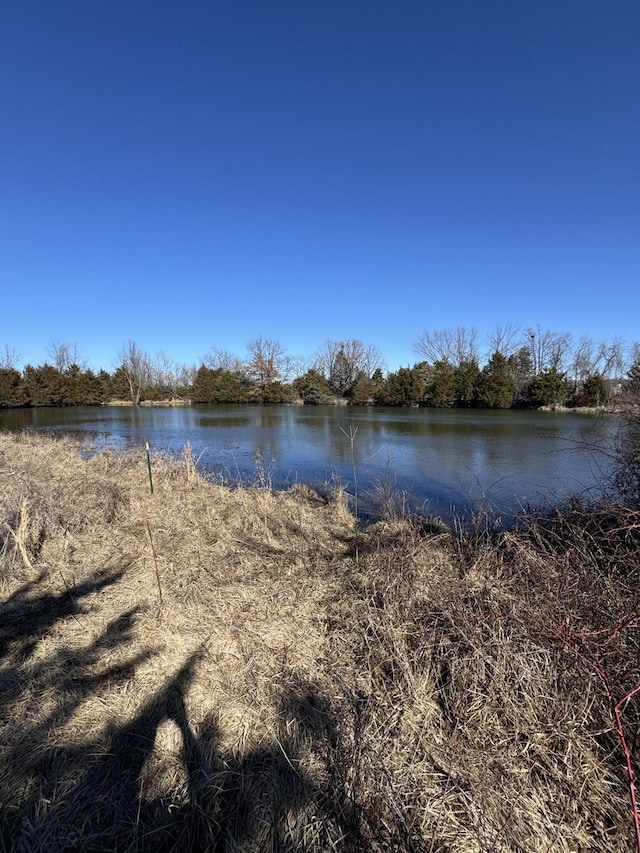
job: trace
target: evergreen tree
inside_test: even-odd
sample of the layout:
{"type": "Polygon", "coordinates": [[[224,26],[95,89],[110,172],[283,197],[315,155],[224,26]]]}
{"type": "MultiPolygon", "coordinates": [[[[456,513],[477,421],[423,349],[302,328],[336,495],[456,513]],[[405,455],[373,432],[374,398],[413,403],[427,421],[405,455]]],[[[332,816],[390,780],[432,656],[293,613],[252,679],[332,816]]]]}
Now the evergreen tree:
{"type": "Polygon", "coordinates": [[[380,404],[384,397],[385,379],[380,368],[377,367],[370,379],[365,372],[361,370],[349,394],[352,405],[365,405],[380,404]]]}
{"type": "Polygon", "coordinates": [[[78,378],[79,398],[82,405],[90,406],[101,405],[108,402],[109,398],[108,380],[105,384],[104,377],[108,379],[108,375],[101,371],[97,376],[90,368],[81,372],[78,378]]]}
{"type": "Polygon", "coordinates": [[[352,386],[348,394],[350,400],[353,405],[370,405],[374,403],[379,389],[374,382],[361,372],[355,382],[352,386]]]}
{"type": "Polygon", "coordinates": [[[28,396],[26,387],[22,377],[18,370],[12,367],[4,367],[0,369],[0,408],[15,407],[20,407],[28,404],[28,396]]]}
{"type": "Polygon", "coordinates": [[[113,400],[124,401],[130,399],[130,391],[128,378],[123,366],[119,366],[110,378],[110,395],[113,400]]]}
{"type": "Polygon", "coordinates": [[[194,403],[208,403],[212,400],[214,393],[216,371],[203,365],[198,370],[195,377],[193,386],[192,399],[194,403]]]}
{"type": "Polygon", "coordinates": [[[640,353],[634,360],[627,374],[627,378],[626,389],[630,397],[636,402],[640,401],[640,353]]]}
{"type": "Polygon", "coordinates": [[[103,369],[101,369],[97,375],[96,380],[97,393],[99,396],[101,403],[106,403],[113,399],[112,378],[110,374],[103,369]]]}
{"type": "Polygon", "coordinates": [[[576,400],[577,404],[581,406],[589,406],[591,407],[603,405],[607,402],[610,392],[609,383],[601,374],[597,373],[589,376],[585,379],[581,392],[577,395],[576,400]]]}
{"type": "Polygon", "coordinates": [[[325,377],[317,370],[312,368],[303,375],[295,379],[293,383],[293,388],[295,392],[305,403],[312,404],[321,404],[330,402],[332,398],[332,391],[325,377]]]}
{"type": "Polygon", "coordinates": [[[259,398],[260,402],[268,404],[282,404],[292,402],[294,397],[292,389],[290,385],[276,380],[265,384],[261,390],[261,393],[259,398]]]}
{"type": "Polygon", "coordinates": [[[477,404],[477,400],[478,386],[480,371],[478,364],[474,361],[462,361],[455,371],[455,405],[459,407],[469,407],[477,404]]]}
{"type": "Polygon", "coordinates": [[[372,395],[375,403],[379,403],[384,392],[385,382],[385,378],[380,368],[376,368],[371,377],[371,382],[373,387],[373,391],[372,395]]]}
{"type": "Polygon", "coordinates": [[[514,388],[514,404],[518,406],[525,406],[529,404],[528,397],[528,387],[533,377],[533,362],[530,347],[523,346],[514,354],[509,357],[508,361],[514,388]]]}
{"type": "Polygon", "coordinates": [[[222,369],[213,370],[202,365],[198,371],[194,381],[192,398],[194,403],[241,403],[250,401],[250,385],[248,380],[243,374],[222,369]]]}
{"type": "Polygon", "coordinates": [[[397,371],[388,374],[382,394],[381,402],[385,405],[398,406],[407,406],[416,404],[425,400],[426,385],[421,370],[417,365],[412,368],[401,368],[397,371]]]}
{"type": "Polygon", "coordinates": [[[66,390],[65,378],[61,372],[49,364],[36,367],[27,364],[24,373],[25,383],[30,404],[37,407],[44,406],[61,406],[65,404],[66,390]]]}
{"type": "Polygon", "coordinates": [[[480,373],[478,398],[480,405],[489,408],[510,408],[514,399],[514,381],[508,360],[501,352],[496,351],[480,373]]]}
{"type": "Polygon", "coordinates": [[[85,404],[83,397],[83,387],[81,369],[76,363],[70,365],[67,369],[61,372],[63,388],[63,395],[62,404],[66,406],[77,406],[85,404]]]}
{"type": "Polygon", "coordinates": [[[430,373],[430,380],[427,385],[425,398],[430,406],[448,408],[454,405],[456,398],[456,392],[455,369],[451,363],[445,359],[434,363],[430,373]]]}
{"type": "Polygon", "coordinates": [[[339,396],[347,396],[349,391],[356,380],[354,369],[354,362],[346,353],[342,347],[336,355],[328,380],[332,391],[339,396]]]}
{"type": "Polygon", "coordinates": [[[568,395],[568,390],[564,375],[554,368],[544,371],[533,378],[529,384],[527,396],[531,406],[537,407],[560,404],[564,403],[568,395]]]}

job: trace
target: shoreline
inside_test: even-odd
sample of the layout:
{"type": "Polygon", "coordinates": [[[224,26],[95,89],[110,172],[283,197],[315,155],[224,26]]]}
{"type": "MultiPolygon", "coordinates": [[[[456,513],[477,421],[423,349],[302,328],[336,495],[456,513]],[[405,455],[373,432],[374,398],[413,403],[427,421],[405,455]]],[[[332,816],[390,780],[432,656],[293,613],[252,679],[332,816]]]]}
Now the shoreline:
{"type": "MultiPolygon", "coordinates": [[[[313,406],[317,405],[348,406],[352,405],[349,401],[343,398],[335,398],[322,404],[306,403],[301,399],[280,403],[265,403],[261,401],[244,401],[244,402],[197,404],[182,398],[174,398],[165,400],[149,401],[141,401],[137,406],[150,408],[187,407],[195,405],[205,405],[209,406],[222,405],[258,405],[271,406],[275,405],[288,406],[313,406]]],[[[627,410],[608,406],[569,407],[554,404],[527,409],[531,411],[585,414],[621,414],[627,410]]],[[[466,411],[468,407],[453,407],[421,406],[416,404],[411,406],[377,406],[381,408],[421,408],[443,410],[466,411]]],[[[118,407],[135,407],[131,400],[111,400],[99,405],[118,407]]],[[[472,411],[523,411],[514,407],[507,409],[483,409],[475,407],[467,410],[472,411]]],[[[376,407],[375,403],[363,404],[358,402],[357,406],[370,407],[376,407]]],[[[629,409],[633,412],[633,406],[629,409]]]]}

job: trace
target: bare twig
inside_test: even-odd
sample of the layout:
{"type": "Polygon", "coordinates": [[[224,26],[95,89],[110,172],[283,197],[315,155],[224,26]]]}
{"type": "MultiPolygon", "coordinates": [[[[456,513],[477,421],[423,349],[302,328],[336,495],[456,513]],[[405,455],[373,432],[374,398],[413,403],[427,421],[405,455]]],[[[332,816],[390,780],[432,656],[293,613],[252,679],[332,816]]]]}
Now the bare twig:
{"type": "Polygon", "coordinates": [[[157,557],[152,537],[150,526],[148,520],[145,520],[148,536],[153,557],[158,590],[159,596],[159,600],[161,607],[163,604],[163,600],[161,584],[158,564],[157,557]]]}

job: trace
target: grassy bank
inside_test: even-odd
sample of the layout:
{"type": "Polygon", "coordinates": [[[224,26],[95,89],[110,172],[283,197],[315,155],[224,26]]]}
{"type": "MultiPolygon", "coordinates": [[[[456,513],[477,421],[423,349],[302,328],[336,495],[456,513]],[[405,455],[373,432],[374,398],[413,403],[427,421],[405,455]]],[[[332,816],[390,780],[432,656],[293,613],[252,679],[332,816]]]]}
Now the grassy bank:
{"type": "MultiPolygon", "coordinates": [[[[403,520],[384,521],[360,533],[340,492],[322,498],[304,487],[277,494],[258,488],[231,490],[200,479],[192,460],[153,459],[154,493],[150,494],[145,455],[119,456],[106,450],[84,461],[73,443],[37,435],[0,434],[0,797],[2,842],[5,850],[428,851],[620,851],[633,849],[635,840],[624,751],[612,707],[640,682],[640,647],[637,628],[640,515],[622,507],[572,507],[550,518],[530,517],[515,531],[456,534],[403,520]]],[[[632,696],[617,709],[633,767],[637,760],[640,696],[632,696]]]]}

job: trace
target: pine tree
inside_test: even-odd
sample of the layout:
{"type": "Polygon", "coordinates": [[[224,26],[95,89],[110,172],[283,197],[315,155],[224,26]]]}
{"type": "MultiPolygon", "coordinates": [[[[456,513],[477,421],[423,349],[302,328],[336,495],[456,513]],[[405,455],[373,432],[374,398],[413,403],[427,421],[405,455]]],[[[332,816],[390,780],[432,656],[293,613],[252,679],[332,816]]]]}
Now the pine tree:
{"type": "Polygon", "coordinates": [[[20,407],[26,405],[28,401],[27,391],[21,375],[18,370],[12,367],[0,368],[0,408],[13,407],[20,407]]]}
{"type": "Polygon", "coordinates": [[[511,408],[514,398],[514,381],[508,360],[501,352],[496,351],[481,372],[479,383],[479,403],[486,408],[511,408]]]}

